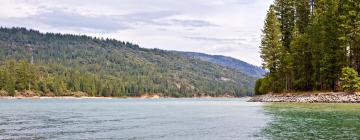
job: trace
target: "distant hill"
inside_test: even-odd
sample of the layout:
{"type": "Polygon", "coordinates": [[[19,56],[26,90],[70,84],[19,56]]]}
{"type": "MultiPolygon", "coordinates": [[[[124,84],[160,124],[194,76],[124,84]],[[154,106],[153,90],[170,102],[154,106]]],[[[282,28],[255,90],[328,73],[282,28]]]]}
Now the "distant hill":
{"type": "MultiPolygon", "coordinates": [[[[11,81],[7,83],[0,82],[0,90],[24,90],[28,88],[39,92],[43,94],[52,93],[59,96],[66,95],[66,92],[75,92],[79,91],[84,92],[92,96],[140,96],[146,94],[159,94],[164,96],[179,97],[210,96],[240,96],[251,95],[253,90],[256,78],[249,76],[236,69],[229,68],[195,58],[193,58],[174,52],[155,49],[145,49],[131,43],[108,39],[95,38],[87,36],[82,36],[65,34],[47,33],[41,33],[37,31],[23,28],[0,28],[0,81],[11,81]],[[16,62],[19,64],[14,64],[13,59],[20,60],[25,60],[29,63],[34,63],[32,68],[24,62],[16,62]]],[[[245,73],[251,71],[251,69],[246,69],[245,73]]]]}
{"type": "Polygon", "coordinates": [[[230,57],[223,56],[219,55],[210,55],[202,53],[190,52],[178,52],[187,56],[188,56],[201,59],[201,60],[217,64],[227,67],[233,68],[238,70],[250,76],[256,77],[258,78],[263,77],[266,72],[265,70],[260,67],[256,66],[253,65],[237,59],[230,57]]]}

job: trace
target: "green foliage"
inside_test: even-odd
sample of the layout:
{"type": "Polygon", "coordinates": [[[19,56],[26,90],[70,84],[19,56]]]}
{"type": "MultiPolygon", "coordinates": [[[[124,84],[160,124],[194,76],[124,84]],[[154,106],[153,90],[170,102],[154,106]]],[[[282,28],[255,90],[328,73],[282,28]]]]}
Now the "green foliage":
{"type": "Polygon", "coordinates": [[[255,86],[255,95],[263,95],[271,92],[272,90],[271,80],[268,74],[266,77],[262,78],[257,80],[255,86]]]}
{"type": "Polygon", "coordinates": [[[360,89],[360,77],[358,76],[358,72],[352,68],[348,67],[346,67],[342,69],[342,74],[340,78],[341,82],[341,86],[343,90],[347,92],[352,93],[360,89]]]}
{"type": "MultiPolygon", "coordinates": [[[[270,73],[266,76],[273,79],[279,79],[275,77],[280,77],[280,73],[281,69],[280,70],[281,65],[280,61],[283,57],[285,55],[281,54],[285,52],[285,51],[282,47],[281,37],[282,35],[280,28],[280,24],[277,18],[275,8],[274,6],[270,6],[270,8],[268,12],[263,31],[263,34],[260,48],[261,52],[261,57],[263,60],[263,67],[269,69],[270,73]]],[[[279,82],[274,81],[272,87],[271,85],[272,90],[276,90],[279,86],[280,88],[279,82]]],[[[261,92],[262,94],[265,92],[261,92]]]]}
{"type": "Polygon", "coordinates": [[[280,65],[278,60],[279,60],[281,56],[280,56],[279,52],[281,52],[281,37],[280,24],[276,16],[275,10],[274,6],[271,6],[268,12],[267,17],[265,21],[265,25],[263,30],[263,34],[260,48],[261,50],[261,58],[264,60],[263,67],[268,69],[272,72],[276,71],[276,70],[279,66],[280,65]]]}
{"type": "MultiPolygon", "coordinates": [[[[272,92],[303,91],[320,90],[331,90],[335,91],[339,88],[337,83],[339,82],[342,68],[348,66],[355,69],[358,73],[360,69],[360,11],[355,9],[360,9],[360,1],[320,0],[316,1],[312,10],[309,5],[309,0],[275,0],[275,8],[271,5],[268,15],[272,15],[274,9],[280,25],[271,27],[267,24],[270,18],[268,16],[265,22],[264,30],[276,30],[281,29],[281,44],[278,50],[271,53],[265,51],[261,51],[261,55],[264,62],[264,67],[270,70],[269,78],[272,92]],[[268,58],[274,58],[270,62],[268,58]],[[276,67],[273,65],[276,61],[276,67]]],[[[263,32],[262,40],[269,40],[268,35],[273,34],[270,32],[263,32]]],[[[271,38],[269,42],[277,42],[279,38],[271,38]]],[[[262,43],[261,50],[269,44],[263,45],[262,43]]]]}
{"type": "Polygon", "coordinates": [[[348,49],[349,60],[348,61],[349,66],[353,67],[356,71],[360,72],[360,44],[359,46],[360,40],[360,13],[359,9],[360,7],[360,2],[356,0],[347,0],[345,1],[339,1],[339,15],[338,19],[340,28],[339,29],[339,33],[340,33],[338,38],[341,44],[341,47],[344,48],[348,49]]]}
{"type": "Polygon", "coordinates": [[[36,72],[35,68],[30,65],[27,61],[21,60],[17,65],[15,69],[16,69],[16,79],[17,77],[16,84],[16,89],[21,90],[19,91],[27,90],[31,90],[32,85],[34,85],[34,83],[32,82],[36,81],[35,76],[36,76],[36,72]]]}
{"type": "MultiPolygon", "coordinates": [[[[293,38],[292,33],[295,26],[295,18],[296,20],[295,13],[295,0],[275,0],[274,5],[274,9],[277,15],[278,15],[278,19],[280,22],[281,36],[282,34],[281,40],[282,38],[282,45],[286,51],[290,49],[290,44],[293,38]]],[[[272,6],[270,6],[270,9],[273,9],[272,6]]]]}
{"type": "Polygon", "coordinates": [[[13,96],[15,93],[16,85],[16,81],[15,74],[16,76],[15,69],[15,61],[11,60],[6,63],[1,67],[0,68],[0,78],[1,82],[0,89],[8,92],[10,96],[13,96]]]}
{"type": "Polygon", "coordinates": [[[263,79],[261,78],[259,79],[257,79],[255,85],[255,90],[254,91],[255,95],[262,95],[261,91],[260,93],[260,89],[263,79]]]}
{"type": "MultiPolygon", "coordinates": [[[[0,28],[0,52],[5,55],[0,55],[0,69],[1,73],[9,73],[10,80],[5,80],[8,86],[0,86],[8,91],[14,92],[16,90],[20,91],[29,89],[41,92],[45,95],[52,94],[59,96],[66,96],[70,92],[84,92],[92,96],[140,96],[144,94],[159,94],[163,96],[190,97],[206,95],[213,96],[221,96],[225,95],[236,96],[252,95],[255,82],[255,78],[248,76],[237,70],[225,67],[193,58],[174,52],[155,49],[145,49],[133,44],[110,39],[101,39],[84,36],[53,34],[50,33],[44,34],[31,30],[27,30],[23,28],[0,28]],[[28,64],[32,54],[34,58],[34,64],[28,64]],[[11,85],[15,83],[15,87],[11,85]]],[[[5,76],[1,76],[0,78],[8,78],[5,76]]]]}
{"type": "Polygon", "coordinates": [[[264,77],[266,78],[263,78],[261,85],[259,89],[259,92],[262,94],[266,94],[271,92],[273,88],[271,84],[272,84],[271,81],[272,80],[268,77],[264,77]]]}

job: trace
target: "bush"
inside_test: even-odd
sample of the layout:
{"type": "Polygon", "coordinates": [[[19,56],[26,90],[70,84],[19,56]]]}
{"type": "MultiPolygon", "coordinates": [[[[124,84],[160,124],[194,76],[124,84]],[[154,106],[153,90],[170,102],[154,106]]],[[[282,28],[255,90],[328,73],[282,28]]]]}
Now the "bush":
{"type": "Polygon", "coordinates": [[[255,91],[255,95],[261,95],[262,93],[261,94],[260,89],[263,79],[261,78],[262,79],[258,79],[256,80],[255,89],[254,93],[255,91]]]}
{"type": "Polygon", "coordinates": [[[346,92],[353,93],[358,90],[360,89],[360,79],[358,75],[358,72],[352,68],[346,67],[342,69],[342,73],[340,78],[341,82],[341,88],[346,92]]]}
{"type": "Polygon", "coordinates": [[[268,77],[266,77],[264,78],[259,79],[256,81],[255,88],[255,95],[261,95],[266,94],[270,92],[271,84],[271,83],[268,77]]]}
{"type": "Polygon", "coordinates": [[[9,93],[8,92],[4,90],[0,90],[0,96],[9,96],[9,93]]]}
{"type": "Polygon", "coordinates": [[[261,84],[260,89],[259,89],[262,94],[266,94],[272,91],[271,88],[272,81],[271,80],[269,77],[267,77],[263,79],[261,84]]]}

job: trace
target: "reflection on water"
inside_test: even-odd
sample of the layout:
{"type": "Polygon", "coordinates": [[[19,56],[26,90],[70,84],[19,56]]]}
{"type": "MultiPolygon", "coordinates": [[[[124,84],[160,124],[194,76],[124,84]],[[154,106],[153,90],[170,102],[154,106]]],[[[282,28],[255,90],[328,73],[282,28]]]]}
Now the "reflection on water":
{"type": "Polygon", "coordinates": [[[272,104],[266,107],[267,114],[273,116],[273,121],[262,131],[266,136],[271,139],[297,139],[301,140],[308,139],[323,139],[327,140],[332,139],[336,140],[343,139],[360,139],[360,104],[313,104],[291,103],[278,103],[276,104],[272,104]]]}
{"type": "Polygon", "coordinates": [[[98,138],[107,139],[113,138],[118,139],[261,139],[260,132],[262,128],[266,125],[268,118],[264,115],[261,103],[248,103],[240,99],[167,99],[151,100],[129,99],[83,99],[79,100],[75,99],[44,99],[42,100],[0,100],[0,136],[4,139],[100,139],[98,138]]]}

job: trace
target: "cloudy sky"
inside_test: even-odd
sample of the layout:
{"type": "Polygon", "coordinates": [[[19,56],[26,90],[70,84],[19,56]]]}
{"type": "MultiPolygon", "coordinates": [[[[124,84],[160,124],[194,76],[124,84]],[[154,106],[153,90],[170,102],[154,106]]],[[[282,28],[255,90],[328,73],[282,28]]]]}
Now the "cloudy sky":
{"type": "Polygon", "coordinates": [[[55,32],[77,34],[84,34],[94,36],[113,38],[124,41],[130,41],[146,48],[159,48],[169,50],[189,51],[200,52],[211,54],[231,56],[256,65],[260,65],[259,49],[261,30],[267,9],[273,0],[1,0],[0,11],[0,26],[6,27],[10,27],[14,26],[32,28],[44,32],[55,32]]]}

